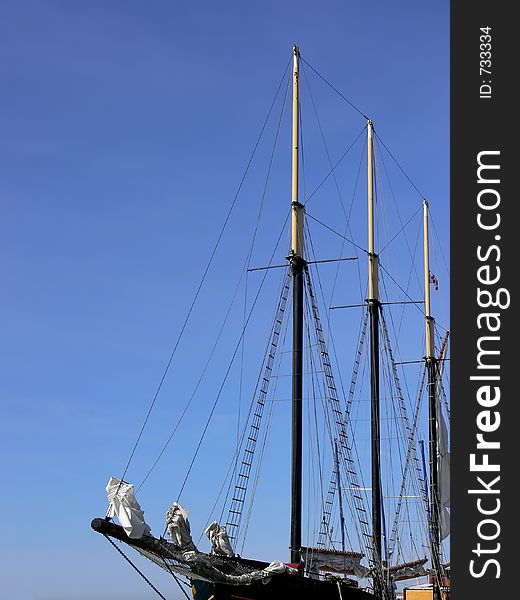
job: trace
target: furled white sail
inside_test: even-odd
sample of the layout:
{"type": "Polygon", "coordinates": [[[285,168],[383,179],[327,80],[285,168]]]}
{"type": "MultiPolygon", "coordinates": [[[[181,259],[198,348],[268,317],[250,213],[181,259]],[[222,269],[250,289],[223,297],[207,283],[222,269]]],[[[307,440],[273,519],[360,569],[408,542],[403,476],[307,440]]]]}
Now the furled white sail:
{"type": "Polygon", "coordinates": [[[369,569],[359,563],[364,555],[358,552],[344,551],[313,548],[302,548],[302,552],[304,559],[306,570],[310,577],[318,578],[320,572],[328,572],[354,575],[357,577],[362,578],[367,576],[369,569]]]}
{"type": "Polygon", "coordinates": [[[402,580],[420,577],[424,576],[428,574],[424,566],[427,561],[427,558],[424,559],[403,563],[390,568],[390,574],[393,581],[397,581],[402,580]]]}
{"type": "MultiPolygon", "coordinates": [[[[442,413],[442,408],[438,399],[437,401],[437,408],[438,458],[438,474],[439,510],[439,517],[440,533],[441,539],[445,539],[450,533],[450,514],[448,510],[450,506],[450,453],[448,447],[448,432],[445,420],[442,413]]],[[[436,398],[440,398],[439,392],[436,398]]]]}
{"type": "Polygon", "coordinates": [[[210,539],[212,550],[215,554],[229,556],[235,556],[225,527],[219,525],[218,521],[214,521],[205,529],[204,534],[210,539]]]}
{"type": "Polygon", "coordinates": [[[173,543],[180,547],[184,551],[195,551],[196,549],[191,536],[190,527],[188,519],[188,511],[175,501],[166,513],[166,527],[173,543]]]}
{"type": "Polygon", "coordinates": [[[141,508],[135,497],[133,485],[125,482],[111,476],[106,488],[109,504],[107,516],[111,518],[116,516],[129,538],[136,539],[140,539],[145,535],[149,535],[151,530],[144,520],[144,513],[141,508]]]}

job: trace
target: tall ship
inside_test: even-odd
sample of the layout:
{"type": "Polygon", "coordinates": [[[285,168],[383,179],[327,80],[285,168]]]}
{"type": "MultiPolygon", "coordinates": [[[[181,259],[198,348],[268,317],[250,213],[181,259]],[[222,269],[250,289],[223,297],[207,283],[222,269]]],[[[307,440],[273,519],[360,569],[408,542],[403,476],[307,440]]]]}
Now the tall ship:
{"type": "MultiPolygon", "coordinates": [[[[196,600],[311,600],[443,600],[449,598],[449,400],[444,382],[449,372],[449,330],[433,318],[432,297],[440,283],[430,267],[432,238],[430,205],[378,135],[374,123],[302,57],[296,45],[268,114],[271,119],[276,101],[281,105],[263,191],[254,210],[261,212],[278,144],[290,149],[290,170],[287,174],[286,218],[268,264],[252,265],[250,250],[242,272],[261,279],[257,293],[244,302],[243,323],[228,366],[223,365],[223,379],[200,426],[202,431],[179,492],[162,485],[157,490],[168,507],[162,535],[153,534],[137,498],[139,488],[129,482],[130,466],[148,427],[158,394],[154,396],[123,474],[108,480],[108,511],[91,523],[159,598],[190,597],[196,600]],[[191,472],[206,434],[214,425],[214,414],[231,371],[241,360],[238,426],[231,425],[221,434],[237,437],[231,457],[217,446],[213,451],[230,463],[223,483],[212,468],[205,473],[204,484],[191,492],[208,499],[210,515],[197,541],[188,517],[191,472]],[[277,479],[286,457],[264,465],[279,432],[288,442],[290,474],[287,480],[288,547],[268,561],[253,556],[273,527],[255,518],[254,508],[268,497],[256,495],[262,480],[277,479]],[[313,75],[345,101],[361,123],[361,131],[337,161],[332,160],[306,73],[313,75]],[[250,389],[241,381],[253,367],[243,368],[246,336],[264,281],[279,276],[271,318],[264,323],[268,333],[250,389]],[[305,171],[311,169],[303,143],[302,118],[304,106],[316,117],[318,134],[311,141],[323,140],[328,167],[316,189],[309,192],[305,171]],[[413,213],[401,216],[385,159],[414,187],[413,213]],[[360,151],[354,161],[352,197],[365,196],[360,216],[352,217],[353,204],[345,207],[339,173],[356,148],[360,151]],[[332,223],[322,216],[315,197],[325,181],[339,194],[343,216],[332,223]],[[324,256],[316,245],[310,224],[342,243],[339,254],[324,256]],[[143,556],[170,576],[172,589],[160,589],[137,555],[143,556]],[[334,302],[339,288],[349,295],[341,305],[334,302]],[[283,137],[283,120],[288,112],[290,136],[283,137]],[[402,244],[390,261],[388,248],[402,244]],[[288,245],[282,249],[280,240],[289,232],[288,245]],[[305,105],[300,100],[306,89],[309,95],[305,105]],[[412,356],[406,348],[423,348],[412,356]],[[281,404],[288,409],[274,416],[281,404]]],[[[192,405],[190,396],[152,467],[171,456],[166,452],[192,405]]],[[[212,253],[185,322],[190,318],[208,269],[226,268],[212,253]]],[[[262,515],[285,514],[287,507],[265,506],[262,515]]],[[[158,390],[166,376],[182,336],[182,329],[158,390]]],[[[209,361],[216,348],[202,338],[198,345],[209,344],[209,361]]],[[[253,231],[252,250],[259,223],[253,231]]]]}

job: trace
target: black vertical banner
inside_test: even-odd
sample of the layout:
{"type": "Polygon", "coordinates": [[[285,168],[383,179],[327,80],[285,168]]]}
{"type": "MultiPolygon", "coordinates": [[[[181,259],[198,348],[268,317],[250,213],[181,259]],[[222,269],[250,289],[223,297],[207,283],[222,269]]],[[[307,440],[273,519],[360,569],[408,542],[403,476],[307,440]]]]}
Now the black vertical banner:
{"type": "Polygon", "coordinates": [[[513,4],[503,1],[453,0],[451,6],[451,307],[452,338],[451,373],[451,446],[452,468],[451,535],[451,582],[453,599],[479,599],[520,598],[520,570],[519,557],[520,503],[518,458],[520,454],[520,420],[518,416],[520,371],[518,345],[517,298],[513,291],[514,280],[520,272],[518,262],[520,237],[518,193],[512,187],[520,171],[514,148],[517,133],[516,88],[520,32],[513,16],[513,4]]]}

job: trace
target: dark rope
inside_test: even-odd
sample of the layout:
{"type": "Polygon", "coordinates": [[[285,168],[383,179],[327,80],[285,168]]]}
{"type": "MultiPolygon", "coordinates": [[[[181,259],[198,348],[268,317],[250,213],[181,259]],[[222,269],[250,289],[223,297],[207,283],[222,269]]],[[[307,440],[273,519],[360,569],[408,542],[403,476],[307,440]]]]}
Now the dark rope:
{"type": "Polygon", "coordinates": [[[261,129],[232,202],[210,256],[198,287],[180,331],[175,344],[161,378],[138,436],[122,475],[120,479],[123,481],[130,465],[159,394],[176,352],[194,307],[204,283],[215,255],[240,193],[263,134],[281,88],[286,76],[287,69],[289,68],[290,61],[286,67],[261,129]]]}
{"type": "Polygon", "coordinates": [[[326,224],[315,217],[306,212],[306,216],[310,218],[318,223],[336,235],[350,243],[358,249],[367,254],[369,254],[367,250],[357,244],[353,241],[342,234],[338,232],[326,224]]]}
{"type": "MultiPolygon", "coordinates": [[[[183,491],[201,446],[215,409],[224,387],[238,351],[243,342],[245,332],[263,286],[268,271],[266,271],[256,295],[247,318],[245,322],[237,345],[234,351],[229,365],[218,393],[207,420],[200,439],[180,490],[179,495],[179,499],[183,491]]],[[[280,113],[276,132],[265,182],[259,211],[251,245],[246,262],[245,268],[246,272],[251,257],[256,236],[261,213],[269,185],[273,162],[276,150],[288,93],[289,85],[287,85],[280,113]]],[[[271,263],[282,235],[284,228],[282,228],[270,260],[271,263]]],[[[276,95],[281,87],[281,82],[276,95]]]]}
{"type": "MultiPolygon", "coordinates": [[[[181,591],[185,597],[189,600],[191,600],[190,597],[182,587],[181,582],[179,579],[171,569],[167,562],[165,558],[161,555],[161,558],[170,574],[171,574],[173,578],[176,582],[181,591]]],[[[188,584],[184,583],[190,587],[188,584]]]]}
{"type": "Polygon", "coordinates": [[[376,134],[374,129],[375,136],[378,140],[383,146],[397,166],[401,171],[406,178],[422,199],[426,198],[425,197],[408,175],[404,169],[390,151],[384,142],[378,134],[376,134]]]}
{"type": "Polygon", "coordinates": [[[117,551],[131,566],[144,580],[157,594],[158,596],[164,600],[167,600],[162,594],[151,582],[144,574],[126,555],[107,535],[103,534],[103,535],[107,540],[117,551]]]}
{"type": "Polygon", "coordinates": [[[370,119],[364,113],[347,98],[332,84],[323,76],[307,61],[301,56],[301,60],[332,89],[355,110],[368,121],[370,119]]]}
{"type": "MultiPolygon", "coordinates": [[[[268,170],[255,226],[250,246],[244,266],[243,271],[240,277],[231,301],[215,342],[194,390],[173,430],[155,461],[140,484],[138,489],[140,489],[158,463],[172,439],[191,403],[198,389],[213,356],[224,329],[240,285],[244,271],[247,278],[247,270],[249,267],[263,207],[269,184],[272,167],[286,102],[289,85],[287,85],[278,122],[278,125],[276,133],[268,170]]],[[[246,323],[245,308],[244,304],[244,324],[246,323]]],[[[244,336],[242,336],[242,354],[243,350],[244,336]]]]}
{"type": "MultiPolygon", "coordinates": [[[[313,108],[316,119],[331,171],[328,175],[332,174],[337,192],[346,221],[345,236],[347,231],[351,237],[353,237],[351,228],[350,227],[350,220],[354,203],[362,162],[362,158],[361,158],[358,169],[356,180],[348,213],[347,213],[335,172],[335,166],[333,166],[331,156],[326,141],[324,133],[318,114],[316,104],[314,100],[305,69],[302,69],[313,108]]],[[[338,262],[333,288],[331,294],[331,301],[334,294],[337,279],[339,272],[340,266],[338,262]]],[[[340,254],[342,256],[345,241],[343,239],[340,254]]],[[[361,278],[359,262],[357,266],[359,278],[361,278]]],[[[354,144],[366,128],[366,126],[356,138],[354,144]]]]}
{"type": "MultiPolygon", "coordinates": [[[[178,495],[179,501],[190,474],[196,459],[206,433],[219,400],[239,349],[253,312],[255,308],[265,281],[267,274],[270,271],[265,270],[260,286],[254,299],[246,321],[242,330],[237,344],[235,348],[228,367],[210,412],[199,441],[178,495]]],[[[275,254],[289,216],[288,213],[281,231],[270,259],[269,264],[271,264],[275,254]]]]}
{"type": "MultiPolygon", "coordinates": [[[[250,265],[251,258],[258,229],[260,219],[269,184],[271,172],[283,115],[287,97],[288,87],[287,85],[283,101],[268,170],[255,226],[252,239],[245,264],[223,322],[220,329],[216,340],[193,392],[174,428],[160,452],[158,456],[147,473],[137,489],[139,490],[148,478],[156,466],[166,450],[186,413],[202,381],[220,340],[240,286],[241,279],[245,272],[247,278],[247,270],[250,265]]],[[[244,336],[242,336],[242,347],[243,349],[244,336]]],[[[244,305],[244,324],[245,322],[245,307],[244,305]]]]}
{"type": "Polygon", "coordinates": [[[379,255],[400,235],[405,229],[408,225],[416,216],[422,209],[422,204],[412,215],[408,220],[401,228],[379,252],[379,255]]]}
{"type": "Polygon", "coordinates": [[[322,180],[314,190],[306,199],[306,203],[308,203],[334,171],[346,156],[356,143],[365,130],[367,126],[365,126],[356,137],[354,140],[337,161],[332,168],[328,173],[322,180]]]}

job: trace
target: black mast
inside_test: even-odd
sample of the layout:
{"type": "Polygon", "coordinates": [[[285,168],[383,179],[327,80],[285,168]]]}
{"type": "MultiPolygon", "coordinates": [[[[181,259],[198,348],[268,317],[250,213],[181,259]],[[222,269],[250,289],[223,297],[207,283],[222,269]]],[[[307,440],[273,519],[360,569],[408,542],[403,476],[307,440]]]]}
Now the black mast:
{"type": "Polygon", "coordinates": [[[303,224],[304,212],[303,205],[298,202],[298,156],[299,134],[299,47],[293,46],[293,99],[292,122],[292,236],[291,253],[289,257],[293,278],[293,329],[292,358],[292,459],[291,482],[291,517],[290,554],[292,563],[299,563],[301,559],[301,525],[302,503],[302,402],[303,380],[303,295],[305,262],[303,258],[303,224]]]}
{"type": "MultiPolygon", "coordinates": [[[[427,357],[426,360],[428,379],[429,434],[430,490],[430,538],[432,565],[435,571],[433,586],[434,593],[433,600],[441,600],[440,589],[441,568],[440,565],[440,540],[439,517],[438,469],[437,458],[438,451],[437,434],[437,400],[436,396],[437,378],[437,362],[435,357],[427,357]]],[[[433,328],[433,318],[430,317],[431,323],[433,328]]]]}
{"type": "Polygon", "coordinates": [[[380,450],[380,405],[379,382],[379,308],[380,304],[377,299],[370,299],[369,304],[370,330],[370,343],[371,407],[371,438],[372,470],[372,500],[373,534],[374,557],[376,561],[381,561],[381,539],[382,535],[381,526],[381,503],[380,450]]]}
{"type": "Polygon", "coordinates": [[[303,378],[302,374],[303,360],[303,260],[299,257],[291,257],[291,263],[293,274],[293,334],[292,357],[292,470],[291,493],[292,497],[291,520],[291,537],[290,541],[291,555],[291,563],[300,563],[301,533],[302,494],[302,404],[303,378]]]}

